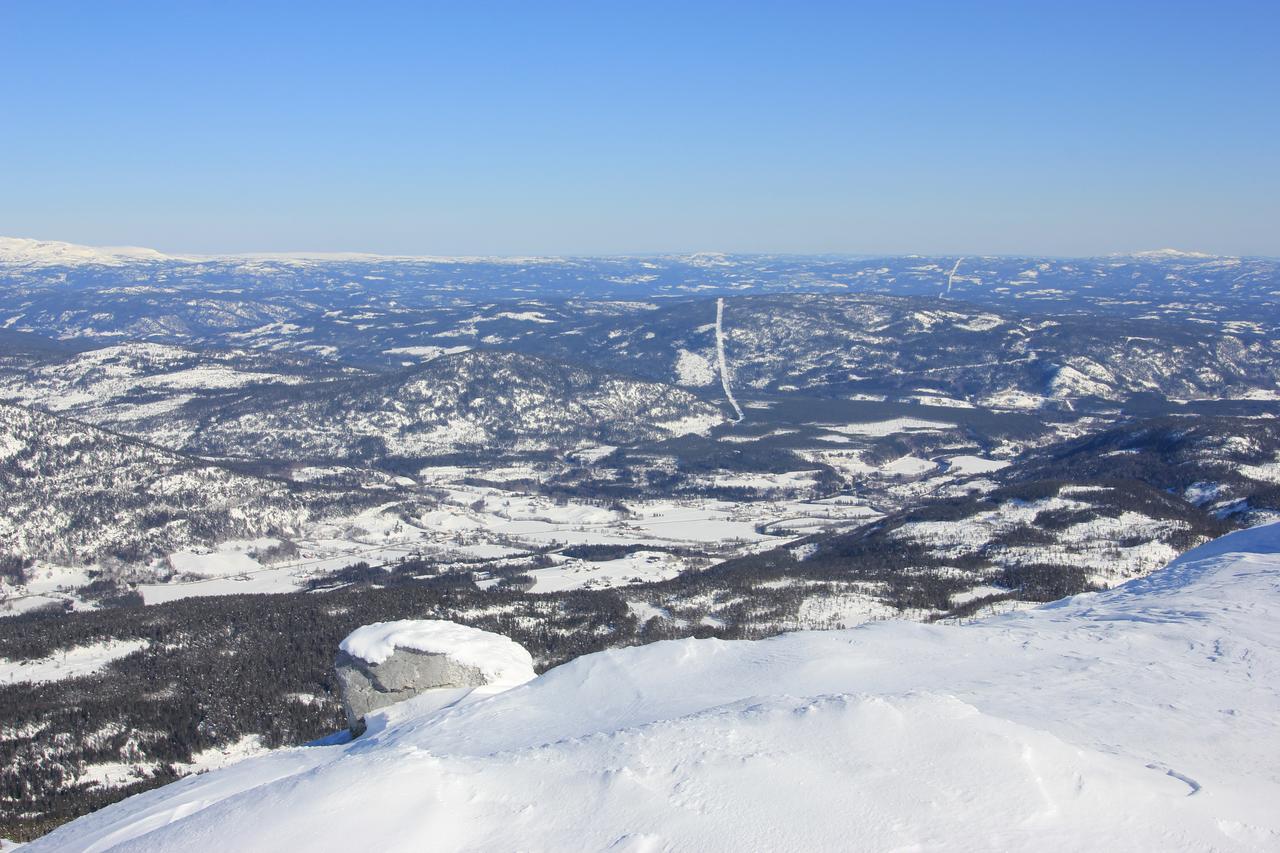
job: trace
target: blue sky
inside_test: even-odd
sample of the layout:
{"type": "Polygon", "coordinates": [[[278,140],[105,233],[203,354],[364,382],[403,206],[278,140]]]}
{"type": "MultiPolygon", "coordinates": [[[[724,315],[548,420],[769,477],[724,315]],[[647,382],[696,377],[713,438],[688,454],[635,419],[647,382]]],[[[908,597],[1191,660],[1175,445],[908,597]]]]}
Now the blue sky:
{"type": "Polygon", "coordinates": [[[1171,246],[1228,254],[1280,254],[1280,2],[767,3],[401,3],[0,2],[0,234],[183,251],[352,250],[433,254],[628,253],[698,250],[786,252],[1090,254],[1171,246]]]}

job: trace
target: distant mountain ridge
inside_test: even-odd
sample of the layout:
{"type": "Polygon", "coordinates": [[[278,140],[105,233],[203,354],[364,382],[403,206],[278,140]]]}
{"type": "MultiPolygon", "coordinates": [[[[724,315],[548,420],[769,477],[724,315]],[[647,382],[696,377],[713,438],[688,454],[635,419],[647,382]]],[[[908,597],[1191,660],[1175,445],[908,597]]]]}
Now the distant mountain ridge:
{"type": "MultiPolygon", "coordinates": [[[[448,263],[487,262],[531,263],[595,257],[588,255],[448,255],[385,253],[354,251],[266,251],[168,254],[152,248],[133,246],[93,246],[62,241],[0,236],[0,265],[31,266],[74,266],[85,265],[118,266],[134,263],[160,262],[197,263],[217,260],[342,261],[388,262],[405,261],[448,263]]],[[[752,254],[702,251],[687,253],[661,253],[657,255],[610,255],[598,257],[629,258],[663,257],[680,259],[694,266],[706,268],[731,266],[735,258],[748,257],[752,254]]],[[[1228,256],[1171,248],[1113,253],[1104,257],[1158,259],[1211,260],[1228,256]]],[[[911,258],[956,257],[948,254],[879,255],[875,253],[856,253],[847,257],[907,257],[911,258]]],[[[786,253],[762,253],[766,255],[799,257],[786,253]]],[[[1080,258],[1097,258],[1105,255],[1085,255],[1080,258]]],[[[845,257],[840,255],[822,257],[845,257]]]]}
{"type": "Polygon", "coordinates": [[[121,247],[93,247],[57,241],[44,241],[26,238],[0,237],[0,264],[15,266],[40,267],[96,265],[101,266],[122,266],[132,263],[145,263],[177,260],[176,258],[148,248],[127,246],[121,247]]]}

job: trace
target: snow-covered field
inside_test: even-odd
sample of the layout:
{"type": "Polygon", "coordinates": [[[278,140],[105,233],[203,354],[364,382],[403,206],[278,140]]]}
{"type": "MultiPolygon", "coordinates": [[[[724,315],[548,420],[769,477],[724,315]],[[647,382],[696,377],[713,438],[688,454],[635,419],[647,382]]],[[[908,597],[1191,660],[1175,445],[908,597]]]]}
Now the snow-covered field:
{"type": "Polygon", "coordinates": [[[850,628],[869,622],[887,619],[903,618],[903,613],[871,596],[855,593],[808,596],[801,604],[797,614],[797,622],[817,628],[850,628]]]}
{"type": "Polygon", "coordinates": [[[946,460],[948,473],[957,474],[976,474],[989,473],[1000,470],[1009,466],[1010,462],[1006,460],[995,460],[973,455],[959,455],[946,460]]]}
{"type": "Polygon", "coordinates": [[[933,421],[910,417],[900,417],[888,420],[864,423],[840,424],[824,424],[820,426],[824,429],[848,435],[868,437],[883,437],[897,433],[926,432],[954,429],[956,424],[933,421]]]}
{"type": "MultiPolygon", "coordinates": [[[[550,545],[643,545],[709,548],[726,557],[764,545],[785,543],[787,538],[759,532],[757,525],[784,522],[789,529],[813,529],[837,520],[870,518],[876,514],[863,505],[779,501],[766,505],[707,500],[659,500],[630,503],[627,515],[592,504],[571,502],[561,504],[542,496],[510,490],[449,482],[466,471],[441,471],[429,480],[448,495],[438,506],[408,520],[400,516],[394,504],[372,509],[348,519],[337,519],[316,526],[309,536],[296,540],[300,556],[274,565],[263,565],[248,553],[253,547],[273,542],[229,542],[208,553],[185,551],[171,555],[167,562],[178,575],[171,581],[141,584],[137,587],[149,605],[190,597],[250,593],[285,593],[299,590],[309,581],[361,560],[377,566],[405,557],[424,556],[443,562],[520,557],[550,545]],[[806,524],[791,524],[795,519],[808,519],[806,524]]],[[[589,587],[599,588],[669,579],[690,566],[688,559],[670,554],[644,551],[616,560],[597,562],[559,558],[557,566],[534,571],[537,593],[589,587]]],[[[803,479],[775,475],[762,481],[777,486],[803,484],[803,479]]]]}
{"type": "Polygon", "coordinates": [[[861,849],[876,850],[1260,850],[1280,847],[1280,626],[1280,525],[1235,533],[1186,554],[1165,570],[1116,589],[963,626],[884,622],[846,631],[792,634],[763,641],[682,640],[588,655],[502,694],[438,710],[426,696],[371,714],[368,733],[354,742],[283,750],[134,797],[74,822],[31,844],[30,850],[419,850],[603,849],[624,850],[861,849]]]}
{"type": "Polygon", "coordinates": [[[555,567],[530,571],[535,580],[534,592],[556,592],[587,587],[594,588],[606,588],[638,583],[650,583],[665,580],[678,575],[686,563],[678,557],[670,554],[652,551],[638,551],[623,558],[597,562],[573,560],[555,567]]]}
{"type": "Polygon", "coordinates": [[[10,661],[0,657],[0,684],[23,682],[40,683],[87,676],[100,670],[112,662],[147,647],[148,642],[144,640],[113,640],[61,651],[48,657],[34,660],[10,661]]]}
{"type": "MultiPolygon", "coordinates": [[[[769,502],[681,498],[628,501],[624,510],[586,501],[560,501],[520,488],[520,481],[541,481],[548,471],[528,464],[501,468],[429,467],[397,480],[400,498],[345,516],[311,522],[290,540],[297,554],[264,562],[259,553],[281,543],[279,539],[229,540],[212,547],[176,550],[146,568],[156,579],[140,578],[137,588],[148,605],[189,597],[257,593],[288,593],[304,588],[308,582],[360,561],[379,566],[409,557],[423,557],[464,571],[476,559],[514,558],[550,547],[574,545],[652,545],[658,548],[694,548],[722,559],[770,545],[785,544],[794,532],[811,533],[831,525],[874,518],[879,514],[862,499],[787,498],[816,494],[815,471],[771,473],[723,471],[702,477],[707,486],[748,488],[772,494],[769,502]],[[431,490],[429,499],[405,503],[418,487],[431,490]],[[476,485],[475,479],[499,485],[476,485]]],[[[539,592],[665,580],[690,567],[688,558],[649,555],[606,562],[572,560],[535,572],[539,592]]],[[[3,614],[12,614],[69,600],[76,609],[91,609],[94,603],[76,599],[71,590],[90,581],[101,566],[69,566],[38,562],[24,588],[10,590],[3,614]]],[[[812,451],[815,458],[876,477],[911,477],[937,469],[935,462],[908,456],[874,467],[860,462],[860,450],[812,451]]],[[[342,466],[300,466],[291,475],[307,483],[360,477],[360,471],[342,466]]],[[[585,445],[574,454],[587,465],[616,450],[611,445],[585,445]]]]}
{"type": "MultiPolygon", "coordinates": [[[[175,765],[176,769],[185,774],[198,774],[226,767],[243,760],[269,751],[259,735],[248,735],[224,747],[214,747],[194,753],[190,762],[175,765]]],[[[77,778],[77,783],[107,788],[131,784],[145,778],[161,769],[157,762],[147,762],[113,761],[85,765],[83,773],[77,778]]]]}

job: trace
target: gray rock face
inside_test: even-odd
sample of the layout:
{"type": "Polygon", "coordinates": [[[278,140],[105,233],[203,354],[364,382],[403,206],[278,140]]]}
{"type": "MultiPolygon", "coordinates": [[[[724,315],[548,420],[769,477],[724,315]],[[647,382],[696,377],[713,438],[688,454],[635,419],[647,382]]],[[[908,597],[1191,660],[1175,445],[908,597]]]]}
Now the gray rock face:
{"type": "Polygon", "coordinates": [[[409,698],[428,690],[478,687],[487,683],[486,677],[475,667],[460,663],[447,655],[397,647],[393,654],[381,663],[374,664],[342,651],[338,652],[335,666],[349,726],[354,734],[359,735],[365,730],[364,716],[371,711],[409,698]]]}

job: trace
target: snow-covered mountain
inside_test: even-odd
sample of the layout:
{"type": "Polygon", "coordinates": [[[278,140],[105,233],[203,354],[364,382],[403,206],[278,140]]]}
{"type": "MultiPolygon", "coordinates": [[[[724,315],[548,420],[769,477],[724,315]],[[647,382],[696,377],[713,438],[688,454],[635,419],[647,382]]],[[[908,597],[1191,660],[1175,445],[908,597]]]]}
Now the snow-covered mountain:
{"type": "MultiPolygon", "coordinates": [[[[544,256],[517,257],[477,256],[390,255],[353,251],[309,251],[171,255],[150,248],[131,246],[91,246],[60,241],[0,236],[0,265],[37,267],[112,266],[143,262],[251,262],[255,261],[295,263],[398,263],[466,264],[477,263],[536,264],[572,263],[578,259],[544,256]]],[[[689,254],[658,256],[642,260],[672,263],[700,269],[734,268],[742,257],[718,252],[697,252],[689,254]]],[[[1125,259],[1201,261],[1218,260],[1219,256],[1201,252],[1170,248],[1114,253],[1110,258],[1125,259]]],[[[929,259],[912,257],[916,263],[929,259]]]]}
{"type": "Polygon", "coordinates": [[[1258,850],[1280,845],[1280,740],[1275,727],[1280,699],[1280,525],[1237,532],[1190,552],[1158,573],[1119,588],[961,627],[886,622],[852,631],[792,634],[763,641],[686,640],[589,655],[499,695],[436,710],[426,696],[369,715],[369,733],[350,743],[337,739],[259,757],[123,801],[59,829],[29,846],[31,851],[162,850],[675,849],[1258,850]]]}
{"type": "Polygon", "coordinates": [[[1127,257],[1149,259],[1187,259],[1204,260],[1213,258],[1214,256],[1203,252],[1183,250],[1172,248],[1136,251],[1120,257],[1127,257]]]}
{"type": "Polygon", "coordinates": [[[0,237],[0,266],[23,268],[68,267],[93,266],[118,267],[132,264],[170,261],[175,259],[153,249],[129,246],[115,247],[93,247],[57,241],[44,241],[26,238],[0,237]]]}

